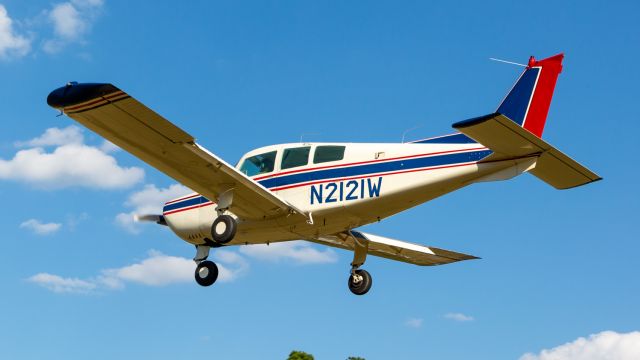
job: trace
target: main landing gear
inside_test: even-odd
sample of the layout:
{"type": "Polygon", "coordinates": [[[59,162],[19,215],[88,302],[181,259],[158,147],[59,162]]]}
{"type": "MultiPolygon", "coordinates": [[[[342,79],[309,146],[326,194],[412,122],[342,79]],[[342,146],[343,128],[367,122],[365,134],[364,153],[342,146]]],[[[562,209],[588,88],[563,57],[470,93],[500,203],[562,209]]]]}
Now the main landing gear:
{"type": "Polygon", "coordinates": [[[364,295],[371,289],[372,283],[372,277],[365,269],[359,269],[365,262],[368,249],[368,240],[359,236],[355,232],[351,234],[355,240],[354,253],[354,257],[351,264],[352,268],[348,281],[349,290],[356,295],[364,295]]]}
{"type": "Polygon", "coordinates": [[[225,244],[231,241],[234,237],[236,232],[237,226],[237,222],[232,216],[228,215],[218,215],[212,224],[211,231],[214,242],[221,244],[225,244]]]}

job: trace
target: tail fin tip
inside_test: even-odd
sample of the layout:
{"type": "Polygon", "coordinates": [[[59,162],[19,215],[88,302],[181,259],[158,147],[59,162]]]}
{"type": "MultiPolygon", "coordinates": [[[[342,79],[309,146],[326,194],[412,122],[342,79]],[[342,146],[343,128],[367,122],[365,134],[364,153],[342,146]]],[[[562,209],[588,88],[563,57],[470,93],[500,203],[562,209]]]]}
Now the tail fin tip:
{"type": "Polygon", "coordinates": [[[501,113],[537,136],[541,138],[544,128],[549,108],[558,76],[562,70],[563,53],[558,54],[541,60],[536,60],[534,56],[530,56],[527,67],[498,108],[497,112],[501,113]]]}

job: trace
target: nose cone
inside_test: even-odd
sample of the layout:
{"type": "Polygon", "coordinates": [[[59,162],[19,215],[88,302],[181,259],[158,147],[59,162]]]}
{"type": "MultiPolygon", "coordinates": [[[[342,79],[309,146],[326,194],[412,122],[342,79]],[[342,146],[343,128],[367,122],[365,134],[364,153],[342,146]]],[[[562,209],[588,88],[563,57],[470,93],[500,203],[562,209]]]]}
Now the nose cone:
{"type": "Polygon", "coordinates": [[[73,82],[71,82],[66,85],[55,90],[50,93],[47,98],[47,102],[49,106],[59,109],[82,103],[92,99],[108,95],[120,90],[111,84],[95,83],[86,83],[80,84],[73,82]]]}

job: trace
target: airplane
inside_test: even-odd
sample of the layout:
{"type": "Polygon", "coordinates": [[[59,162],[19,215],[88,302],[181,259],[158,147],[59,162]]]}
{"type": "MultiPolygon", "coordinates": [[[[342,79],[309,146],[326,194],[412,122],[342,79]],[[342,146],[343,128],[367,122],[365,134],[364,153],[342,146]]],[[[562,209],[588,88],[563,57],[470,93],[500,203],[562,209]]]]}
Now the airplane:
{"type": "Polygon", "coordinates": [[[198,144],[195,138],[112,84],[71,82],[51,92],[46,100],[49,105],[191,189],[194,193],[165,203],[162,213],[141,215],[139,219],[166,225],[181,239],[195,246],[195,280],[201,286],[211,286],[218,278],[218,266],[207,259],[211,248],[235,245],[267,244],[300,239],[354,252],[347,285],[353,294],[364,296],[372,287],[372,276],[362,267],[368,255],[424,266],[439,265],[478,258],[470,255],[429,246],[401,241],[359,231],[359,227],[376,222],[474,183],[510,179],[527,172],[558,189],[568,189],[601,180],[599,176],[569,157],[541,138],[558,76],[562,72],[563,53],[541,60],[530,57],[522,73],[494,113],[452,124],[456,133],[403,143],[324,143],[306,142],[272,145],[253,150],[244,155],[235,167],[198,144]]]}

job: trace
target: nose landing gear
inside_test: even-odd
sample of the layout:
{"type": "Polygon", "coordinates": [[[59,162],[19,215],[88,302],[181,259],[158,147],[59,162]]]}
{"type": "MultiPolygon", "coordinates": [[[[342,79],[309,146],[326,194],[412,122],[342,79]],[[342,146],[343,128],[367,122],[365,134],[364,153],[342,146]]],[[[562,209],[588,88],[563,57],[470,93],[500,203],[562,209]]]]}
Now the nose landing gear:
{"type": "Polygon", "coordinates": [[[218,277],[219,271],[217,266],[214,262],[210,261],[201,261],[197,266],[195,273],[195,279],[198,284],[205,287],[214,284],[218,277]]]}
{"type": "Polygon", "coordinates": [[[197,249],[196,255],[193,260],[197,265],[195,272],[195,279],[198,284],[202,286],[209,286],[215,283],[218,277],[219,271],[218,267],[214,262],[205,260],[208,258],[210,247],[206,245],[196,245],[196,251],[197,249]]]}

